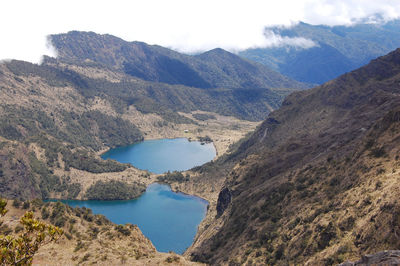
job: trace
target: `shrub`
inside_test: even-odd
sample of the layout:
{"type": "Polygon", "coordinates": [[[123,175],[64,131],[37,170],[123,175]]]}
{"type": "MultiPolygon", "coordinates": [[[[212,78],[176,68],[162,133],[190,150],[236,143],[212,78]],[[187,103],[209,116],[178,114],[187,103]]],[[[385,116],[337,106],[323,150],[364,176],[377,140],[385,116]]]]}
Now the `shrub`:
{"type": "Polygon", "coordinates": [[[89,260],[89,257],[92,255],[90,253],[86,253],[84,256],[83,258],[82,256],[82,260],[81,258],[80,263],[82,263],[89,260]]]}
{"type": "MultiPolygon", "coordinates": [[[[22,230],[21,228],[15,229],[22,233],[17,236],[10,235],[6,236],[2,235],[0,237],[0,247],[1,251],[0,262],[1,265],[29,265],[32,263],[33,257],[36,254],[40,247],[49,242],[55,241],[62,236],[63,232],[62,230],[51,225],[48,225],[33,218],[33,212],[26,212],[24,216],[20,220],[22,230]]],[[[0,216],[4,216],[7,211],[5,208],[7,204],[6,200],[0,200],[0,216]]]]}
{"type": "Polygon", "coordinates": [[[185,177],[181,172],[175,171],[172,172],[168,171],[167,173],[163,175],[158,177],[158,180],[161,182],[167,183],[176,182],[181,183],[187,181],[188,181],[190,176],[188,175],[185,177]]]}
{"type": "Polygon", "coordinates": [[[376,158],[382,157],[386,155],[386,153],[384,147],[379,147],[381,148],[375,148],[371,150],[371,155],[375,157],[376,158]]]}
{"type": "Polygon", "coordinates": [[[43,207],[41,210],[42,219],[44,219],[44,220],[48,218],[50,214],[46,207],[43,207]]]}
{"type": "Polygon", "coordinates": [[[73,183],[73,184],[68,185],[67,191],[68,193],[67,197],[69,198],[67,199],[73,199],[77,197],[81,191],[81,184],[77,183],[73,183]]]}
{"type": "Polygon", "coordinates": [[[210,114],[205,114],[200,113],[196,114],[193,114],[193,117],[198,120],[203,121],[204,121],[212,119],[216,119],[216,117],[215,116],[210,114]]]}
{"type": "Polygon", "coordinates": [[[22,202],[18,199],[14,199],[12,205],[13,207],[18,208],[20,207],[22,202]]]}
{"type": "Polygon", "coordinates": [[[116,227],[115,225],[115,230],[122,234],[126,236],[129,236],[131,233],[128,227],[127,227],[123,225],[117,225],[116,227]]]}
{"type": "Polygon", "coordinates": [[[205,137],[198,137],[198,138],[200,142],[204,142],[208,143],[212,142],[211,136],[210,138],[207,134],[205,137]]]}
{"type": "Polygon", "coordinates": [[[25,201],[22,206],[23,209],[28,209],[30,206],[30,202],[29,201],[25,201]]]}

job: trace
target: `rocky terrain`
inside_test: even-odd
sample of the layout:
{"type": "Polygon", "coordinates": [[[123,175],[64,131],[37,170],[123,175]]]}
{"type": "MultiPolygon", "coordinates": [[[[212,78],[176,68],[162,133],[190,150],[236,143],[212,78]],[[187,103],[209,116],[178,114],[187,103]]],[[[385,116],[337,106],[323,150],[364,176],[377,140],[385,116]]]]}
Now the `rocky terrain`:
{"type": "Polygon", "coordinates": [[[355,262],[352,262],[348,261],[341,264],[339,265],[341,266],[345,266],[366,265],[396,265],[400,264],[400,251],[398,250],[387,250],[389,251],[385,251],[379,252],[375,254],[365,255],[359,260],[355,262]]]}
{"type": "Polygon", "coordinates": [[[310,264],[315,265],[340,263],[346,260],[355,260],[362,254],[368,254],[387,249],[396,249],[399,245],[399,189],[398,182],[400,167],[399,155],[400,125],[400,49],[373,61],[369,65],[344,75],[335,80],[310,90],[294,93],[287,97],[279,110],[272,112],[250,137],[225,159],[216,161],[229,170],[219,196],[214,219],[208,224],[203,225],[204,230],[194,245],[187,253],[194,260],[221,265],[310,264]]]}
{"type": "Polygon", "coordinates": [[[73,209],[60,204],[32,201],[23,208],[12,207],[4,219],[3,233],[15,233],[18,219],[27,209],[33,210],[36,216],[63,228],[66,234],[59,242],[42,248],[33,261],[38,264],[50,264],[55,260],[69,264],[136,264],[141,265],[206,263],[213,265],[282,265],[293,264],[328,265],[357,260],[361,255],[399,248],[400,207],[398,203],[400,159],[400,49],[374,60],[368,65],[310,90],[302,90],[308,86],[296,82],[258,64],[244,60],[219,48],[196,56],[186,56],[164,48],[135,42],[129,43],[113,36],[79,32],[71,32],[51,37],[59,53],[59,58],[46,58],[42,66],[15,60],[0,64],[0,195],[9,199],[44,199],[48,198],[81,199],[127,199],[139,196],[147,185],[157,181],[168,182],[173,189],[204,197],[210,204],[206,217],[200,226],[194,243],[183,256],[158,253],[135,225],[117,226],[85,209],[73,209]],[[216,160],[178,175],[155,175],[111,160],[103,161],[99,155],[110,148],[148,139],[175,137],[212,139],[218,152],[216,160]],[[122,193],[106,194],[106,186],[116,187],[122,193]]]}

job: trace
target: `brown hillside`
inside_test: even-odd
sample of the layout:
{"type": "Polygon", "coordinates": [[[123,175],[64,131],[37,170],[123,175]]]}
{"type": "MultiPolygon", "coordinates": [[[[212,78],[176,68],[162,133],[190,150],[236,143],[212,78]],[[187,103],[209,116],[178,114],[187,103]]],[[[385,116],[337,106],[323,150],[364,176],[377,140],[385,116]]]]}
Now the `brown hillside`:
{"type": "Polygon", "coordinates": [[[400,244],[400,206],[398,199],[400,195],[399,182],[400,160],[400,48],[386,56],[374,60],[368,65],[311,90],[294,93],[287,97],[280,109],[270,114],[268,118],[244,144],[229,159],[238,162],[228,176],[217,209],[221,215],[205,231],[206,238],[201,238],[190,252],[193,259],[214,264],[241,264],[254,265],[276,264],[280,265],[295,264],[334,264],[349,259],[357,259],[360,254],[371,253],[386,249],[397,249],[400,244]]]}

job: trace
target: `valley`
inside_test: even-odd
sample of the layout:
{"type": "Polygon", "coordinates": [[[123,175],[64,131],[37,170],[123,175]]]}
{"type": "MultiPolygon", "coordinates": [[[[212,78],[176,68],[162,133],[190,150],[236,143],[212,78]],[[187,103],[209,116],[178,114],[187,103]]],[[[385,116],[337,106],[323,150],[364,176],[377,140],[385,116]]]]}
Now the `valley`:
{"type": "Polygon", "coordinates": [[[399,239],[396,235],[399,215],[398,211],[399,145],[399,102],[400,49],[374,60],[368,65],[310,90],[294,93],[287,97],[279,110],[272,112],[248,140],[243,143],[229,159],[219,162],[231,167],[217,201],[217,218],[211,222],[188,253],[196,260],[214,265],[225,264],[322,264],[326,265],[337,264],[349,259],[356,259],[360,255],[398,247],[399,239]],[[230,250],[229,255],[224,250],[230,250]]]}
{"type": "MultiPolygon", "coordinates": [[[[19,61],[12,61],[0,65],[0,81],[2,85],[0,137],[1,141],[0,163],[2,176],[1,185],[1,196],[26,200],[38,198],[45,199],[74,199],[125,200],[139,197],[149,185],[158,182],[167,182],[174,191],[179,191],[205,198],[214,209],[223,178],[215,178],[211,182],[202,180],[196,171],[187,171],[182,174],[190,178],[181,181],[174,176],[156,174],[113,161],[104,161],[99,157],[108,149],[144,140],[151,140],[163,138],[186,138],[194,140],[211,140],[216,150],[216,159],[227,155],[237,142],[256,128],[261,114],[270,112],[291,88],[277,88],[276,93],[262,88],[263,93],[267,92],[265,102],[261,96],[260,89],[255,90],[257,97],[248,99],[250,105],[257,103],[263,108],[256,110],[234,103],[244,95],[241,88],[227,89],[209,88],[207,92],[194,88],[144,81],[103,65],[82,65],[47,59],[47,63],[40,65],[19,61]],[[228,97],[234,91],[233,102],[213,103],[216,97],[228,97]],[[162,87],[170,90],[164,95],[146,96],[155,89],[164,94],[162,87]],[[133,99],[131,95],[142,97],[133,99]],[[242,112],[247,108],[250,112],[242,112]]],[[[62,240],[62,245],[73,246],[76,241],[82,241],[82,233],[70,234],[67,240],[62,240]]],[[[99,257],[93,258],[93,251],[80,255],[75,253],[73,260],[94,260],[99,262],[99,257]]],[[[57,255],[58,261],[71,260],[72,255],[68,252],[57,255]]],[[[44,251],[44,255],[38,255],[42,264],[48,259],[49,251],[44,251]]],[[[92,251],[92,241],[89,237],[86,242],[92,251]]],[[[104,260],[108,262],[115,261],[115,257],[111,256],[104,260]]],[[[209,212],[206,220],[212,219],[212,212],[209,212]]],[[[152,256],[158,254],[153,247],[152,256]]],[[[184,266],[186,261],[180,257],[184,266]]],[[[253,89],[246,88],[250,93],[253,89]]],[[[38,217],[44,216],[38,213],[38,217]]]]}
{"type": "MultiPolygon", "coordinates": [[[[321,80],[307,80],[303,83],[287,77],[267,67],[218,48],[197,55],[186,55],[160,46],[137,42],[128,42],[112,35],[74,31],[49,37],[58,52],[57,58],[45,57],[41,65],[13,59],[0,64],[0,195],[8,200],[9,213],[2,218],[1,234],[17,234],[18,217],[30,209],[35,217],[64,229],[64,235],[60,241],[41,248],[34,258],[34,264],[71,263],[77,264],[196,265],[331,265],[358,259],[360,255],[398,248],[400,217],[399,195],[400,117],[400,49],[395,50],[356,70],[350,67],[347,73],[312,89],[310,84],[321,80]],[[115,225],[127,221],[96,215],[90,210],[42,200],[61,199],[81,207],[86,204],[75,200],[92,200],[98,202],[92,206],[101,210],[102,206],[139,201],[151,194],[152,189],[169,196],[155,201],[166,202],[166,198],[203,199],[209,203],[199,207],[201,214],[192,227],[198,226],[192,245],[180,246],[176,254],[163,247],[159,253],[137,225],[115,225]],[[131,164],[101,159],[106,152],[144,141],[160,141],[164,139],[186,139],[214,145],[216,155],[206,163],[183,171],[141,170],[131,164]],[[181,192],[192,196],[172,193],[181,192]]],[[[364,61],[375,55],[370,50],[364,61]]],[[[301,24],[295,30],[309,27],[301,24]]],[[[153,205],[147,209],[158,209],[153,205]]]]}

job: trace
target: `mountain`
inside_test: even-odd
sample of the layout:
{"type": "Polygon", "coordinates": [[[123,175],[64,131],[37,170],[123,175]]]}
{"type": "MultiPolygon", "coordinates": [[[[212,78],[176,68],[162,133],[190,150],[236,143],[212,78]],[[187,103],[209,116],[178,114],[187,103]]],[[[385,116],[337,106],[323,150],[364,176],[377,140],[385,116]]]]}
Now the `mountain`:
{"type": "MultiPolygon", "coordinates": [[[[124,171],[133,171],[130,166],[111,161],[102,161],[97,153],[106,149],[130,144],[143,140],[146,135],[166,137],[182,136],[183,129],[191,128],[200,134],[202,122],[191,116],[192,112],[209,112],[208,116],[217,120],[216,115],[236,117],[227,119],[233,123],[234,119],[260,121],[270,112],[279,106],[284,96],[294,90],[306,88],[304,84],[289,79],[259,64],[250,62],[220,49],[196,56],[184,55],[162,47],[137,42],[129,43],[110,35],[100,35],[89,32],[71,32],[67,34],[55,35],[51,38],[58,51],[58,58],[46,57],[41,65],[16,60],[0,63],[0,196],[25,199],[54,197],[73,198],[85,198],[86,192],[95,182],[98,174],[108,173],[121,182],[124,171]],[[89,182],[86,178],[70,179],[71,176],[94,176],[89,182]],[[136,67],[142,71],[138,76],[132,70],[136,67]]],[[[127,185],[132,197],[137,196],[144,185],[139,173],[135,173],[136,181],[130,180],[127,185]]]]}
{"type": "Polygon", "coordinates": [[[350,26],[336,26],[330,27],[322,25],[312,25],[302,22],[290,28],[274,27],[265,29],[267,32],[271,31],[284,37],[301,37],[313,41],[316,45],[307,49],[285,46],[281,47],[248,49],[238,54],[244,57],[259,62],[276,70],[283,74],[292,78],[303,82],[321,84],[368,63],[372,59],[385,54],[397,48],[400,43],[400,21],[397,20],[386,23],[366,24],[361,23],[350,26]]]}
{"type": "MultiPolygon", "coordinates": [[[[54,260],[69,263],[90,263],[151,265],[172,263],[182,265],[196,265],[175,254],[159,254],[136,226],[113,225],[103,217],[96,216],[86,209],[73,209],[60,204],[44,203],[40,200],[26,201],[32,199],[131,199],[140,196],[148,185],[164,178],[112,160],[101,160],[100,154],[110,148],[131,144],[147,138],[187,137],[210,140],[210,132],[219,153],[224,152],[231,143],[250,130],[270,112],[279,106],[284,96],[294,90],[308,88],[304,84],[291,80],[259,64],[250,62],[220,49],[196,56],[182,55],[166,48],[138,43],[127,43],[113,36],[74,32],[68,34],[53,36],[53,42],[58,43],[59,58],[46,57],[41,65],[15,60],[0,62],[0,197],[9,199],[24,200],[24,209],[34,211],[34,215],[65,229],[65,237],[58,243],[41,249],[35,260],[38,264],[52,264],[54,260]]],[[[20,229],[15,218],[25,212],[11,207],[8,216],[3,217],[1,224],[1,234],[12,234],[20,229]]],[[[191,179],[187,173],[184,180],[191,179]]],[[[190,190],[181,190],[190,194],[190,190]]]]}
{"type": "Polygon", "coordinates": [[[193,87],[206,89],[213,88],[247,89],[272,88],[289,88],[294,89],[305,88],[304,84],[292,80],[262,65],[241,58],[221,49],[216,49],[197,56],[185,55],[157,45],[148,45],[142,42],[128,42],[110,35],[101,35],[91,32],[81,32],[73,31],[66,34],[52,35],[50,40],[58,52],[58,59],[80,63],[87,60],[122,71],[127,74],[144,80],[165,83],[174,85],[178,84],[193,87]]]}
{"type": "Polygon", "coordinates": [[[368,65],[310,90],[293,93],[284,100],[282,107],[275,111],[231,154],[213,163],[219,167],[228,168],[219,173],[227,173],[217,201],[214,219],[203,225],[200,235],[188,253],[193,259],[215,265],[282,265],[299,264],[330,265],[347,260],[358,260],[359,254],[374,253],[378,251],[399,248],[400,205],[398,200],[400,193],[398,178],[400,171],[400,48],[387,55],[371,61],[368,65]]]}

